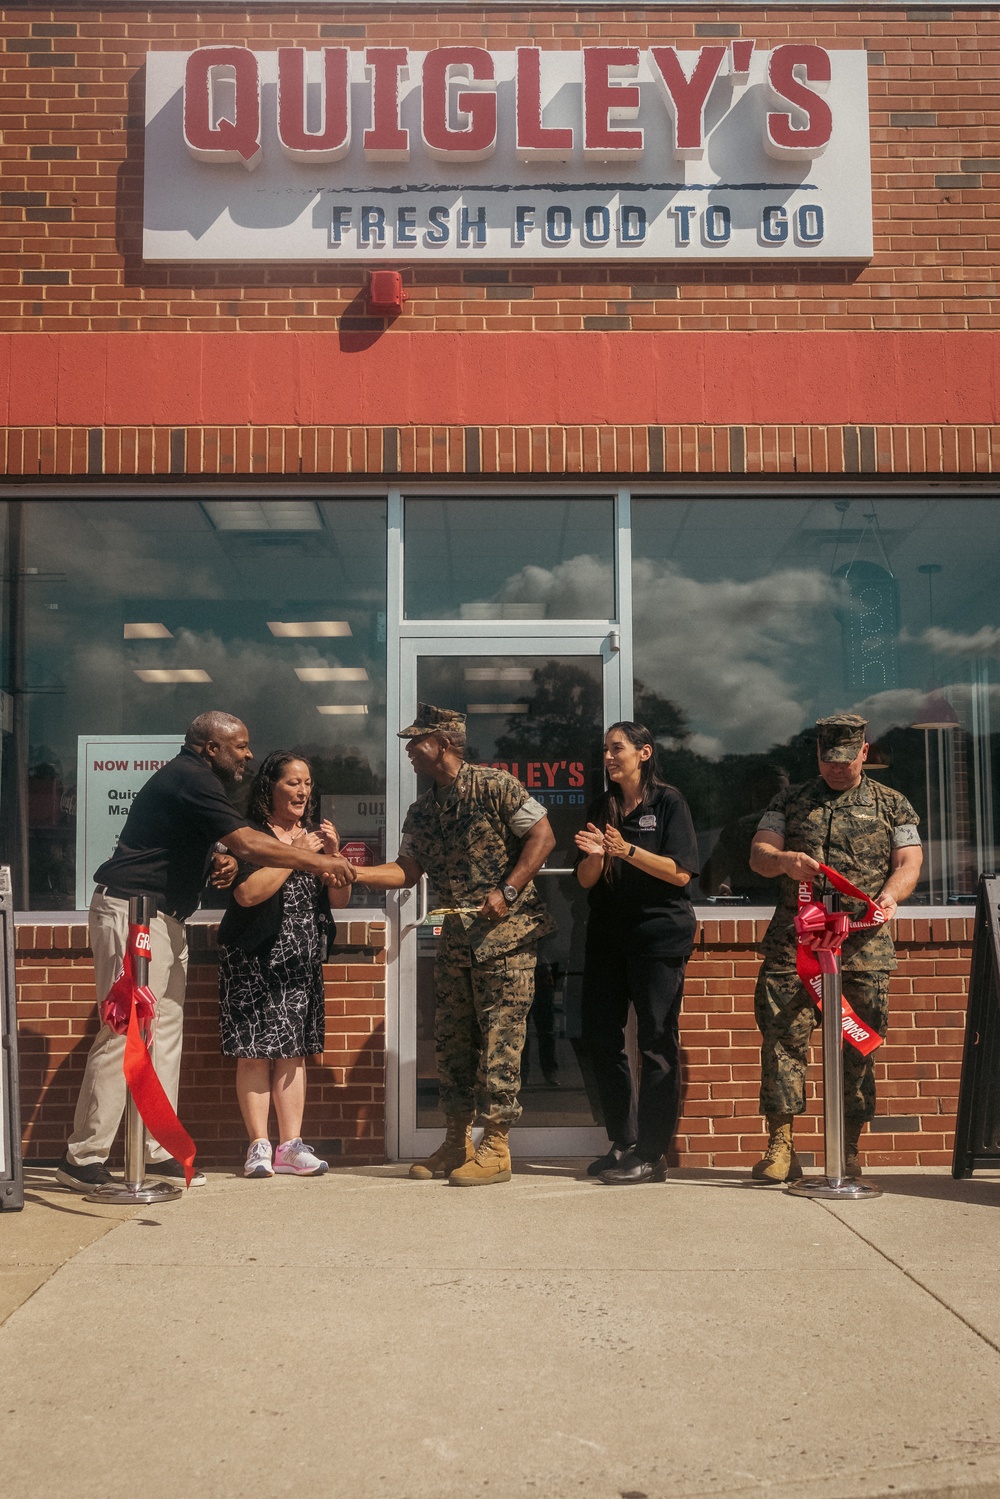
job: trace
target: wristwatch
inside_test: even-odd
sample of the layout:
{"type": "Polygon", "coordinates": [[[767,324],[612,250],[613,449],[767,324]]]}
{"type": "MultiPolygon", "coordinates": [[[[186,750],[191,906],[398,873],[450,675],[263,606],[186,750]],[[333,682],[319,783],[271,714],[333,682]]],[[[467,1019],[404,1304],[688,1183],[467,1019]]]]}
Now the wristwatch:
{"type": "Polygon", "coordinates": [[[520,892],[512,885],[508,883],[500,886],[501,892],[508,906],[512,905],[517,899],[520,892]]]}

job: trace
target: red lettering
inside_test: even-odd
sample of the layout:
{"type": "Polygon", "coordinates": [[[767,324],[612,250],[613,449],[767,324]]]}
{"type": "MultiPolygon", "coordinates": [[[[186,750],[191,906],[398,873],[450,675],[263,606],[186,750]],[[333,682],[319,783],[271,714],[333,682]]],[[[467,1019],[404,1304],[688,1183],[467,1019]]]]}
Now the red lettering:
{"type": "Polygon", "coordinates": [[[643,130],[621,130],[612,125],[612,120],[633,119],[637,117],[640,97],[637,85],[625,85],[612,80],[612,69],[617,75],[634,76],[638,67],[639,49],[631,47],[594,47],[584,49],[584,156],[623,161],[638,158],[643,150],[643,130]]]}
{"type": "Polygon", "coordinates": [[[557,773],[560,767],[560,762],[549,763],[543,762],[543,768],[546,778],[548,787],[554,787],[556,780],[557,773]]]}
{"type": "Polygon", "coordinates": [[[323,48],[321,54],[323,75],[320,91],[321,104],[319,129],[311,132],[308,127],[308,55],[304,48],[283,47],[278,49],[277,119],[279,142],[287,155],[294,159],[312,162],[334,162],[346,155],[350,147],[350,126],[348,66],[349,54],[347,48],[323,48]]]}
{"type": "Polygon", "coordinates": [[[792,114],[777,112],[767,114],[765,146],[769,154],[780,159],[819,156],[831,139],[833,124],[830,106],[802,81],[803,77],[823,91],[831,80],[831,59],[826,49],[810,44],[790,44],[774,48],[768,63],[767,78],[769,90],[777,102],[790,104],[805,114],[805,124],[796,124],[792,114]]]}
{"type": "Polygon", "coordinates": [[[582,787],[585,783],[585,779],[584,766],[582,762],[571,762],[569,766],[569,786],[575,788],[582,787]]]}
{"type": "Polygon", "coordinates": [[[494,152],[497,138],[497,101],[495,92],[468,89],[457,92],[454,102],[458,117],[466,122],[456,129],[449,124],[450,82],[459,70],[477,82],[493,82],[495,78],[493,57],[482,47],[439,47],[428,52],[424,62],[422,80],[422,132],[425,148],[431,157],[471,161],[485,159],[494,152]]]}
{"type": "Polygon", "coordinates": [[[186,63],[183,110],[184,143],[194,158],[209,162],[241,161],[251,171],[261,159],[260,128],[260,81],[257,60],[252,50],[235,46],[200,48],[191,53],[186,63]]]}
{"type": "Polygon", "coordinates": [[[754,40],[750,39],[734,40],[731,44],[732,71],[734,75],[743,76],[749,74],[750,64],[755,45],[754,40]]]}
{"type": "Polygon", "coordinates": [[[673,105],[675,116],[675,156],[682,159],[703,157],[704,151],[704,127],[706,103],[725,56],[725,48],[721,46],[704,47],[698,50],[694,68],[688,78],[675,46],[650,48],[650,56],[664,88],[673,105]]]}
{"type": "Polygon", "coordinates": [[[516,49],[516,153],[519,160],[555,161],[568,159],[573,149],[574,137],[572,129],[543,126],[542,120],[541,81],[541,48],[521,47],[516,49]]]}
{"type": "Polygon", "coordinates": [[[530,788],[538,788],[540,785],[539,774],[540,762],[528,762],[526,784],[530,788]]]}
{"type": "Polygon", "coordinates": [[[365,157],[371,161],[407,161],[410,155],[409,132],[401,127],[399,119],[400,106],[399,89],[400,81],[409,77],[407,49],[368,47],[365,53],[366,65],[372,86],[372,126],[364,132],[363,143],[365,157]]]}

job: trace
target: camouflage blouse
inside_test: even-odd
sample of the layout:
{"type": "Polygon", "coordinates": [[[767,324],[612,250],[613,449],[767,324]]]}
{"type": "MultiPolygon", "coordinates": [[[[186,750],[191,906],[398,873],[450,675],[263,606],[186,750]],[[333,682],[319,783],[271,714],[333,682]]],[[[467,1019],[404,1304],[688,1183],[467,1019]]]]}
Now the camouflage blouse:
{"type": "MultiPolygon", "coordinates": [[[[843,793],[831,789],[821,777],[778,793],[762,816],[757,830],[774,832],[783,837],[785,850],[803,852],[836,870],[871,897],[878,896],[889,873],[893,848],[919,844],[918,815],[904,795],[863,775],[859,785],[843,793]]],[[[797,908],[798,886],[796,880],[780,875],[776,909],[761,945],[772,965],[794,967],[796,941],[793,923],[797,908]]],[[[842,968],[857,971],[889,971],[897,967],[891,933],[882,926],[854,934],[844,942],[842,968]]],[[[864,909],[858,902],[845,899],[843,908],[860,917],[864,909]]],[[[826,892],[825,881],[819,876],[813,886],[814,895],[821,900],[826,892]]]]}
{"type": "MultiPolygon", "coordinates": [[[[432,905],[479,908],[489,893],[505,881],[519,859],[523,839],[545,812],[519,781],[504,771],[464,763],[453,783],[444,789],[432,787],[412,804],[404,820],[399,855],[413,860],[428,874],[432,888],[432,905]]],[[[468,966],[471,959],[484,960],[523,950],[555,930],[555,923],[532,882],[527,884],[502,921],[489,922],[468,914],[445,916],[439,955],[468,966]]]]}

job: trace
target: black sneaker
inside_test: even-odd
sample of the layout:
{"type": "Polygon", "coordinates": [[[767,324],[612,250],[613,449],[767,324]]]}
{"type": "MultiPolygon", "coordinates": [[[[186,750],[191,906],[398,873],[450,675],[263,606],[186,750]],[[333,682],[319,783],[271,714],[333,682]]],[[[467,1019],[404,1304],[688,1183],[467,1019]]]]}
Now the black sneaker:
{"type": "MultiPolygon", "coordinates": [[[[184,1166],[174,1158],[163,1161],[147,1163],[145,1167],[146,1175],[184,1182],[184,1166]]],[[[195,1167],[190,1186],[206,1185],[206,1177],[195,1167]]]]}
{"type": "Polygon", "coordinates": [[[68,1157],[64,1155],[55,1170],[55,1180],[71,1190],[83,1193],[91,1192],[96,1188],[116,1181],[103,1162],[84,1165],[77,1165],[69,1161],[68,1157]]]}
{"type": "Polygon", "coordinates": [[[630,1144],[612,1143],[607,1153],[590,1164],[587,1168],[587,1174],[594,1177],[598,1177],[604,1172],[617,1166],[628,1152],[635,1148],[630,1144]]]}

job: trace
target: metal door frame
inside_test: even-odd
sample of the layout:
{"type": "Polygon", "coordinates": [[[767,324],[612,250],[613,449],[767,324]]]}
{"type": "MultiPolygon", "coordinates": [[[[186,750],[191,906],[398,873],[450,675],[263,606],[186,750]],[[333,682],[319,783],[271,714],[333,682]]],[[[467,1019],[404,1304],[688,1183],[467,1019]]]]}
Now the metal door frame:
{"type": "MultiPolygon", "coordinates": [[[[631,551],[630,492],[621,489],[614,494],[616,618],[608,620],[405,620],[403,604],[403,492],[389,491],[388,506],[386,846],[388,858],[394,857],[406,808],[416,794],[416,782],[395,726],[412,721],[416,708],[416,659],[422,655],[482,656],[534,654],[600,656],[603,663],[605,727],[632,712],[631,551]]],[[[420,898],[419,888],[387,894],[386,1143],[389,1159],[405,1159],[428,1152],[439,1142],[440,1131],[416,1127],[415,980],[416,942],[414,936],[420,898]]],[[[544,1156],[572,1156],[602,1150],[606,1137],[603,1128],[555,1128],[517,1128],[518,1150],[544,1156]]]]}

